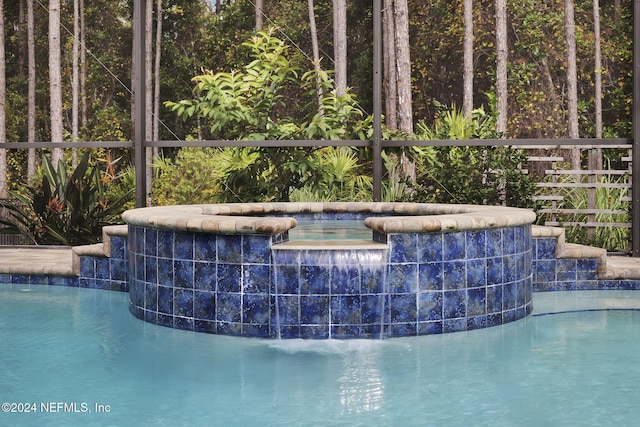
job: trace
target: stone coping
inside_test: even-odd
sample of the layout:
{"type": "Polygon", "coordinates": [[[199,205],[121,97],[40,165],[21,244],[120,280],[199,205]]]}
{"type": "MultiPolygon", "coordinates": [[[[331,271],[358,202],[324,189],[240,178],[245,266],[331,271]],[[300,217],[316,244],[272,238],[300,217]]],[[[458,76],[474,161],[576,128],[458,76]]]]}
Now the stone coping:
{"type": "Polygon", "coordinates": [[[382,233],[409,233],[483,229],[518,226],[533,223],[536,217],[533,210],[500,206],[375,202],[334,202],[330,203],[312,202],[298,203],[246,203],[191,205],[163,206],[132,209],[124,212],[122,218],[126,224],[164,229],[225,234],[278,234],[295,227],[297,223],[296,219],[282,215],[329,213],[352,213],[365,214],[369,213],[376,215],[365,219],[365,225],[375,231],[382,233]],[[279,215],[274,218],[267,215],[279,215]]]}

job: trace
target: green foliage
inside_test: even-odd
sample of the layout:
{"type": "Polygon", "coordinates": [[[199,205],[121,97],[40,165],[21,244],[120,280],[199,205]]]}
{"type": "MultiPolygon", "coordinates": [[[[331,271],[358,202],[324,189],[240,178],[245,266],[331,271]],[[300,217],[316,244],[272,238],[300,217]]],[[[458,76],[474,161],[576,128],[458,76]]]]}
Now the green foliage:
{"type": "MultiPolygon", "coordinates": [[[[260,32],[243,45],[251,49],[251,61],[241,69],[230,72],[209,72],[195,77],[194,98],[165,104],[184,119],[196,116],[208,123],[212,136],[223,139],[274,140],[289,139],[363,139],[370,136],[372,119],[359,108],[355,97],[348,92],[338,97],[333,89],[334,84],[328,72],[309,70],[305,72],[297,64],[301,59],[295,54],[289,58],[288,46],[273,35],[274,29],[267,32],[260,32]],[[293,111],[284,107],[292,103],[299,105],[294,115],[287,115],[293,111]],[[322,89],[322,97],[318,97],[318,83],[322,89]]],[[[299,189],[297,197],[306,192],[316,193],[320,197],[328,197],[330,174],[322,169],[326,167],[326,151],[304,147],[279,148],[249,147],[231,149],[220,152],[224,159],[218,157],[224,175],[218,183],[220,191],[213,195],[213,201],[289,201],[293,189],[299,189]]]]}
{"type": "Polygon", "coordinates": [[[8,227],[0,229],[5,233],[20,233],[26,236],[35,244],[77,245],[94,243],[100,241],[103,226],[117,223],[127,196],[111,201],[107,195],[106,186],[114,177],[109,174],[111,165],[107,165],[107,172],[103,173],[96,162],[91,166],[89,150],[83,156],[77,167],[69,174],[61,160],[55,169],[46,156],[42,161],[42,181],[34,185],[25,184],[19,191],[11,192],[11,196],[15,201],[1,203],[13,215],[13,220],[0,220],[0,224],[8,227]]]}
{"type": "MultiPolygon", "coordinates": [[[[436,160],[435,165],[423,171],[419,176],[415,199],[443,203],[451,203],[503,205],[526,207],[532,207],[533,201],[534,184],[528,176],[522,172],[521,167],[526,161],[526,157],[522,151],[505,146],[487,147],[477,146],[436,147],[436,160]]],[[[441,112],[433,128],[429,129],[422,125],[418,127],[426,139],[457,139],[496,138],[494,117],[480,109],[475,110],[471,121],[466,120],[462,113],[453,108],[441,112]]]]}
{"type": "MultiPolygon", "coordinates": [[[[628,189],[623,185],[628,181],[628,177],[613,178],[612,176],[604,175],[598,179],[600,183],[607,186],[595,188],[595,206],[588,207],[589,189],[582,187],[565,187],[554,190],[553,195],[562,195],[562,200],[556,202],[555,208],[564,209],[587,210],[587,209],[620,211],[625,213],[595,213],[591,218],[585,213],[565,213],[555,215],[554,220],[563,223],[584,223],[591,222],[617,224],[630,222],[630,203],[624,199],[628,194],[628,189]],[[615,184],[621,184],[617,188],[615,184]]],[[[625,252],[629,250],[630,238],[629,228],[614,225],[594,227],[591,231],[585,226],[564,225],[566,241],[604,248],[612,252],[625,252]]],[[[564,184],[575,184],[580,182],[575,175],[566,174],[556,177],[557,182],[564,184]]],[[[551,188],[540,187],[536,195],[550,195],[551,188]]],[[[539,217],[539,224],[549,219],[548,215],[539,217]]],[[[548,182],[553,178],[548,176],[542,182],[548,182]]]]}

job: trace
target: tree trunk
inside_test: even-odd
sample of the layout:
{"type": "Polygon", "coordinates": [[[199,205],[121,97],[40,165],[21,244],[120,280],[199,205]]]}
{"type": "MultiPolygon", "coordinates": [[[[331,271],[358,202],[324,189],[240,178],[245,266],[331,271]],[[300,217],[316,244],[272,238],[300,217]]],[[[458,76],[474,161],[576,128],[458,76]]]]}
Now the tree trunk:
{"type": "MultiPolygon", "coordinates": [[[[6,111],[5,107],[6,95],[6,75],[5,52],[5,39],[4,16],[4,0],[0,0],[0,144],[6,143],[6,111]]],[[[0,198],[6,198],[8,194],[7,167],[7,150],[0,148],[0,198]]]]}
{"type": "Polygon", "coordinates": [[[333,0],[333,20],[334,64],[334,74],[336,94],[340,96],[344,95],[347,85],[347,24],[346,20],[347,16],[347,5],[346,0],[333,0]]]}
{"type": "MultiPolygon", "coordinates": [[[[153,31],[153,0],[144,0],[148,3],[146,5],[145,28],[145,90],[146,94],[145,98],[146,106],[145,104],[146,119],[145,140],[149,141],[152,137],[153,133],[153,78],[152,74],[153,68],[153,51],[152,47],[153,41],[152,35],[153,31]]],[[[153,176],[152,167],[152,149],[148,146],[145,150],[145,161],[146,185],[147,205],[152,206],[152,180],[153,176]]]]}
{"type": "Polygon", "coordinates": [[[595,77],[595,85],[594,89],[595,107],[595,114],[596,138],[602,138],[602,72],[601,49],[600,26],[600,9],[598,0],[593,0],[594,28],[594,41],[595,77]]]}
{"type": "MultiPolygon", "coordinates": [[[[316,73],[321,72],[321,67],[320,63],[321,61],[318,42],[317,29],[314,8],[314,0],[308,0],[308,9],[310,28],[312,50],[314,66],[316,73]]],[[[316,87],[318,100],[318,108],[321,115],[323,114],[323,108],[322,104],[323,92],[321,77],[318,74],[316,87]]]]}
{"type": "Polygon", "coordinates": [[[87,115],[88,113],[87,109],[86,88],[87,72],[86,51],[86,34],[85,9],[84,0],[80,0],[80,74],[80,88],[81,118],[80,123],[81,127],[85,127],[87,123],[87,115]]]}
{"type": "Polygon", "coordinates": [[[255,0],[255,30],[260,32],[263,28],[263,0],[255,0]]]}
{"type": "Polygon", "coordinates": [[[474,41],[473,24],[473,0],[464,0],[464,28],[463,51],[463,113],[467,120],[471,120],[473,108],[473,45],[474,41]]]}
{"type": "Polygon", "coordinates": [[[394,130],[398,129],[397,94],[397,79],[395,31],[395,25],[393,0],[384,0],[383,15],[383,36],[384,68],[383,72],[384,78],[385,122],[388,129],[394,130]]]}
{"type": "MultiPolygon", "coordinates": [[[[36,138],[36,74],[35,45],[35,33],[34,0],[27,0],[27,51],[28,63],[27,67],[28,71],[28,89],[27,102],[28,106],[27,129],[27,142],[35,142],[36,138]]],[[[30,182],[35,178],[36,170],[36,150],[31,148],[28,150],[27,169],[27,178],[30,182]]]]}
{"type": "Polygon", "coordinates": [[[27,61],[25,55],[27,51],[26,44],[27,43],[26,36],[26,31],[25,0],[19,0],[18,15],[18,29],[17,33],[18,41],[18,53],[17,51],[18,59],[17,57],[18,65],[18,74],[20,77],[24,77],[26,68],[25,66],[27,61]]]}
{"type": "MultiPolygon", "coordinates": [[[[79,59],[79,34],[80,30],[79,17],[79,0],[73,0],[73,17],[74,27],[72,51],[72,133],[72,141],[76,143],[79,139],[79,59]]],[[[72,151],[72,164],[77,166],[77,150],[75,147],[72,151]]]]}
{"type": "Polygon", "coordinates": [[[400,130],[410,133],[414,132],[413,131],[412,97],[411,84],[411,65],[409,35],[409,17],[407,0],[394,0],[396,39],[397,74],[398,80],[398,125],[400,130]]]}
{"type": "MultiPolygon", "coordinates": [[[[51,139],[52,142],[64,142],[63,128],[62,99],[61,62],[60,23],[60,0],[49,0],[49,67],[50,105],[51,139]]],[[[63,150],[59,148],[53,148],[51,156],[52,163],[56,168],[59,161],[63,159],[63,150]]]]}
{"type": "MultiPolygon", "coordinates": [[[[574,12],[574,5],[573,0],[565,0],[565,34],[567,46],[567,79],[568,121],[568,137],[572,139],[579,139],[578,116],[577,81],[576,46],[574,12]]],[[[572,147],[570,153],[570,163],[573,170],[580,170],[580,149],[576,147],[572,147]]]]}
{"type": "MultiPolygon", "coordinates": [[[[161,83],[160,72],[161,74],[161,57],[162,35],[162,27],[163,15],[162,0],[157,0],[156,9],[156,38],[155,61],[155,67],[154,71],[155,77],[153,105],[154,103],[153,126],[153,140],[156,141],[160,139],[160,105],[161,83]]],[[[158,149],[157,146],[154,150],[154,157],[158,157],[158,149]]]]}
{"type": "Polygon", "coordinates": [[[496,0],[495,4],[496,26],[496,82],[497,120],[496,131],[504,137],[507,131],[507,63],[508,59],[507,36],[507,19],[506,0],[496,0]]]}

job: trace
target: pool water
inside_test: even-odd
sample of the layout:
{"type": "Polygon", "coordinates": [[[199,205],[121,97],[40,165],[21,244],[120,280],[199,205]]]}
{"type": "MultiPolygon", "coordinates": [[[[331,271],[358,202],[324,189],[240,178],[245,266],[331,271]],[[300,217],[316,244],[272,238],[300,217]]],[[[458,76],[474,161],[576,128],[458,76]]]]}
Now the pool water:
{"type": "Polygon", "coordinates": [[[372,230],[366,227],[363,220],[308,220],[300,219],[296,227],[289,230],[289,240],[371,240],[373,234],[372,230]]]}
{"type": "Polygon", "coordinates": [[[36,413],[0,413],[0,425],[39,426],[55,425],[84,426],[228,426],[323,425],[362,426],[505,426],[630,425],[640,417],[637,392],[640,381],[640,312],[632,310],[591,311],[531,317],[510,324],[468,332],[382,340],[275,341],[201,334],[161,327],[135,319],[127,310],[127,294],[88,289],[0,284],[0,402],[36,405],[36,413]],[[42,413],[42,403],[45,408],[62,408],[59,412],[42,413]]]}

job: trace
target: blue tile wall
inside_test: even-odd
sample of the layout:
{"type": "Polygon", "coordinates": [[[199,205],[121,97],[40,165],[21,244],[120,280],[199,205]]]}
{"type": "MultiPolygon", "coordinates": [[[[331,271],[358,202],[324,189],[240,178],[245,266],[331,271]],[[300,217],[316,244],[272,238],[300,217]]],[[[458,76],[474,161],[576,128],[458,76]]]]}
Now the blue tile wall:
{"type": "MultiPolygon", "coordinates": [[[[165,326],[202,332],[269,338],[373,338],[445,333],[488,327],[520,319],[532,312],[532,292],[592,289],[640,290],[640,280],[599,280],[597,259],[557,259],[555,238],[531,238],[531,226],[447,233],[391,234],[373,233],[373,239],[387,244],[389,249],[378,253],[384,262],[374,262],[369,254],[364,260],[358,250],[325,251],[272,250],[272,245],[289,240],[287,232],[276,235],[213,235],[129,226],[128,237],[111,237],[111,257],[80,256],[80,275],[76,277],[12,274],[0,274],[0,283],[17,283],[106,289],[130,292],[130,313],[142,320],[165,326]]],[[[370,214],[324,213],[316,217],[324,219],[362,219],[370,214]]]]}

